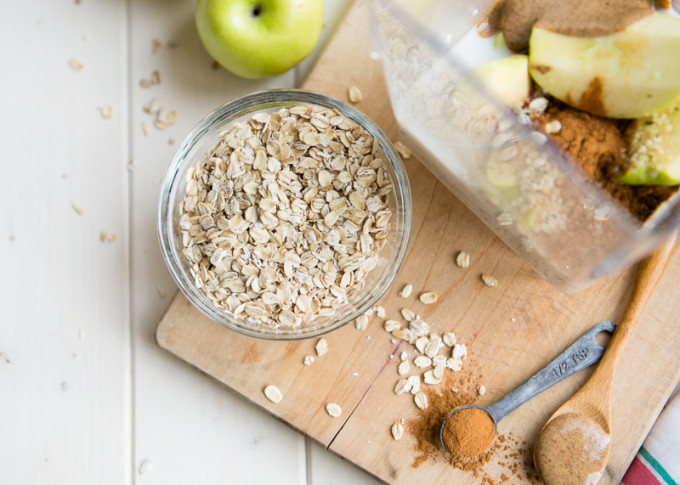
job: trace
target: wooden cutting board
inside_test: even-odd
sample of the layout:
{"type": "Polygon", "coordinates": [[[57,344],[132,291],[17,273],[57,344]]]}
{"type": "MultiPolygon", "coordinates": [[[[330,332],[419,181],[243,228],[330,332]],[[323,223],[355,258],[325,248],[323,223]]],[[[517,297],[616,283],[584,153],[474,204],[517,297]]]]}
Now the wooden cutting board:
{"type": "MultiPolygon", "coordinates": [[[[406,306],[421,314],[426,321],[435,323],[435,331],[453,330],[470,351],[468,368],[488,390],[479,403],[492,403],[540,369],[595,323],[620,318],[636,271],[632,267],[616,279],[603,281],[579,294],[562,294],[543,281],[450,193],[413,157],[405,160],[413,193],[414,223],[408,256],[390,291],[380,301],[389,318],[399,318],[399,310],[406,306]],[[415,298],[421,290],[438,291],[439,302],[425,307],[415,298]],[[469,269],[459,269],[453,259],[460,249],[472,254],[469,269]],[[414,295],[406,301],[396,295],[405,283],[414,284],[414,295]],[[482,271],[499,279],[498,287],[486,287],[479,278],[482,271]]],[[[330,351],[309,366],[301,365],[304,355],[314,354],[315,340],[296,342],[269,342],[241,336],[206,319],[178,293],[158,327],[157,340],[162,347],[224,383],[229,388],[383,481],[398,483],[479,483],[472,474],[452,469],[444,460],[429,461],[416,469],[412,467],[414,439],[407,432],[401,441],[392,440],[389,429],[396,418],[412,419],[418,414],[410,395],[395,396],[392,391],[397,379],[398,353],[411,347],[405,342],[393,343],[376,316],[364,332],[349,325],[326,336],[330,351]],[[278,405],[268,401],[261,390],[271,383],[279,387],[285,397],[278,405]],[[339,403],[343,411],[341,418],[330,418],[323,407],[329,402],[339,403]]],[[[680,301],[677,283],[680,273],[680,252],[676,251],[623,357],[613,388],[613,448],[603,483],[618,483],[680,377],[680,301]]],[[[360,86],[365,98],[356,106],[376,121],[393,140],[398,137],[379,63],[370,58],[366,7],[360,2],[351,9],[304,86],[347,102],[347,87],[360,86]]],[[[531,444],[548,416],[584,382],[592,369],[564,381],[512,413],[501,423],[499,432],[510,433],[531,444]]]]}

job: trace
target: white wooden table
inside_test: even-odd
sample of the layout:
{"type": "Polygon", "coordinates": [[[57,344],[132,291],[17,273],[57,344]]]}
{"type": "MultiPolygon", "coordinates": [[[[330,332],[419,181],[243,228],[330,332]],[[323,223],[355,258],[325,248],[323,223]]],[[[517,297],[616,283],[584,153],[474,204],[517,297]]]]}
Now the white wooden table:
{"type": "MultiPolygon", "coordinates": [[[[175,150],[188,131],[210,110],[238,96],[263,88],[295,86],[310,68],[314,55],[292,72],[261,82],[243,80],[211,67],[212,61],[202,47],[193,24],[193,0],[48,0],[32,0],[6,5],[0,18],[0,131],[3,139],[0,246],[0,484],[261,484],[374,483],[374,480],[223,388],[220,384],[158,348],[154,340],[154,329],[176,289],[161,259],[155,232],[156,208],[160,177],[175,150]],[[155,128],[142,106],[153,97],[179,114],[176,125],[162,131],[155,128]],[[138,83],[156,68],[162,76],[160,84],[146,89],[138,83]],[[84,64],[79,72],[68,66],[70,57],[84,64]],[[112,118],[102,118],[100,107],[112,106],[112,118]],[[154,37],[163,43],[156,53],[151,50],[154,37]],[[116,240],[100,242],[102,231],[116,240]],[[142,131],[142,121],[151,126],[147,137],[142,131]]],[[[320,47],[349,4],[349,0],[326,0],[326,23],[320,47]]]]}

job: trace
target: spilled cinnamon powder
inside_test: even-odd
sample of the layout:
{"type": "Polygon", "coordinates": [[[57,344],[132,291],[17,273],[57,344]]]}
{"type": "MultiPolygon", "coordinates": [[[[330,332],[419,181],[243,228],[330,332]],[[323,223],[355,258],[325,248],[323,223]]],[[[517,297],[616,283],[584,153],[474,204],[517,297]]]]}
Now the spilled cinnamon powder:
{"type": "Polygon", "coordinates": [[[458,407],[474,404],[478,397],[477,384],[483,378],[462,373],[447,373],[438,387],[425,386],[424,391],[427,395],[429,406],[416,417],[405,423],[405,430],[416,439],[413,447],[414,459],[410,466],[417,468],[429,461],[448,463],[454,468],[471,474],[483,484],[490,485],[521,481],[535,482],[537,474],[534,469],[530,448],[511,434],[499,434],[482,453],[471,457],[454,457],[443,448],[440,437],[440,430],[450,412],[458,407]]]}

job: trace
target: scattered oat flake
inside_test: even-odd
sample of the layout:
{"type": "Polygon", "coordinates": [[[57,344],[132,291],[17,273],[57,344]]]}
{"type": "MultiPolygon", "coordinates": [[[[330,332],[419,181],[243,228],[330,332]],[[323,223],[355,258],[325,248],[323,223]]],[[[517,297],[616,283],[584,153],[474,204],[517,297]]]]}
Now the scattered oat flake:
{"type": "Polygon", "coordinates": [[[113,112],[113,108],[110,106],[103,106],[99,108],[102,118],[109,119],[112,117],[113,112]]]}
{"type": "Polygon", "coordinates": [[[398,141],[393,144],[394,145],[397,151],[398,151],[402,158],[407,159],[411,157],[411,152],[402,142],[398,141]]]}
{"type": "Polygon", "coordinates": [[[481,279],[486,286],[493,287],[497,286],[498,282],[495,278],[489,275],[485,274],[481,274],[481,279]]]}
{"type": "Polygon", "coordinates": [[[141,123],[143,134],[146,136],[148,136],[149,132],[149,126],[148,122],[144,121],[141,122],[141,123]]]}
{"type": "Polygon", "coordinates": [[[405,360],[400,363],[397,370],[398,374],[402,376],[408,374],[408,373],[410,369],[410,365],[408,360],[405,360]]]}
{"type": "Polygon", "coordinates": [[[408,353],[406,351],[402,351],[400,355],[400,359],[402,362],[408,359],[408,353]]]}
{"type": "Polygon", "coordinates": [[[150,459],[144,459],[141,463],[138,470],[139,475],[142,475],[148,472],[152,466],[152,460],[150,459]]]}
{"type": "Polygon", "coordinates": [[[456,265],[461,268],[466,268],[469,266],[470,260],[470,255],[464,251],[460,251],[457,256],[456,259],[456,265]]]}
{"type": "Polygon", "coordinates": [[[363,95],[361,91],[358,87],[354,86],[351,86],[348,90],[348,97],[351,103],[357,103],[359,102],[363,99],[363,95]]]}
{"type": "Polygon", "coordinates": [[[456,335],[452,332],[446,332],[442,335],[442,339],[443,343],[450,347],[453,347],[457,342],[456,335]]]}
{"type": "Polygon", "coordinates": [[[174,137],[169,137],[168,142],[169,145],[173,145],[175,144],[175,140],[174,137]]]}
{"type": "Polygon", "coordinates": [[[115,232],[111,231],[108,235],[108,242],[114,242],[117,238],[117,236],[115,232]]]}
{"type": "Polygon", "coordinates": [[[331,417],[335,418],[339,417],[342,413],[341,407],[338,404],[334,403],[327,403],[325,407],[326,411],[331,417]]]}
{"type": "Polygon", "coordinates": [[[72,207],[77,214],[79,215],[83,215],[84,213],[84,209],[79,203],[73,202],[71,203],[72,207]]]}
{"type": "Polygon", "coordinates": [[[427,397],[423,391],[420,391],[414,395],[414,402],[416,406],[417,407],[421,410],[425,410],[428,406],[428,404],[427,397]]]}
{"type": "Polygon", "coordinates": [[[79,71],[84,67],[82,63],[78,60],[74,58],[69,58],[68,60],[68,64],[73,70],[78,71],[79,71]]]}
{"type": "Polygon", "coordinates": [[[400,395],[402,394],[410,391],[412,386],[412,382],[411,383],[410,379],[400,379],[395,386],[394,391],[395,395],[400,395]]]}
{"type": "Polygon", "coordinates": [[[368,322],[368,316],[364,314],[364,315],[359,316],[355,321],[355,326],[357,329],[362,331],[366,329],[368,322]]]}
{"type": "Polygon", "coordinates": [[[311,365],[314,361],[315,360],[314,356],[310,355],[308,355],[304,357],[303,361],[303,365],[307,366],[311,365]]]}
{"type": "Polygon", "coordinates": [[[433,370],[427,370],[423,375],[423,380],[425,384],[432,385],[436,385],[440,383],[441,381],[441,377],[437,378],[433,370]]]}
{"type": "Polygon", "coordinates": [[[320,338],[317,342],[315,346],[315,350],[318,356],[322,356],[328,352],[328,346],[327,342],[325,338],[320,338]]]}
{"type": "Polygon", "coordinates": [[[102,243],[106,241],[107,237],[107,235],[105,231],[102,231],[99,236],[99,239],[102,243]]]}
{"type": "Polygon", "coordinates": [[[161,41],[157,38],[153,38],[151,42],[152,42],[152,53],[155,54],[156,54],[161,47],[162,45],[161,41]]]}
{"type": "Polygon", "coordinates": [[[392,333],[392,332],[401,328],[401,326],[399,322],[395,320],[386,320],[383,326],[386,331],[392,333]]]}
{"type": "Polygon", "coordinates": [[[479,396],[483,396],[485,394],[486,390],[485,386],[482,385],[477,388],[477,392],[479,396]]]}
{"type": "Polygon", "coordinates": [[[162,299],[166,298],[167,294],[160,286],[156,286],[157,292],[160,298],[162,299]]]}
{"type": "Polygon", "coordinates": [[[398,295],[403,298],[408,298],[411,294],[413,289],[413,285],[411,284],[406,284],[398,295]]]}
{"type": "Polygon", "coordinates": [[[0,360],[1,360],[7,364],[10,364],[10,361],[6,355],[2,352],[0,352],[0,360]]]}
{"type": "Polygon", "coordinates": [[[402,316],[405,320],[410,322],[416,318],[416,314],[411,310],[406,308],[400,310],[402,316]]]}
{"type": "Polygon", "coordinates": [[[374,310],[377,317],[379,318],[383,318],[386,316],[386,312],[383,306],[377,306],[372,309],[374,310]]]}
{"type": "Polygon", "coordinates": [[[402,438],[404,430],[403,425],[399,422],[397,421],[392,425],[391,430],[391,434],[394,440],[399,440],[402,438]]]}
{"type": "Polygon", "coordinates": [[[435,303],[438,299],[438,294],[434,292],[425,292],[421,294],[420,293],[419,299],[422,303],[427,304],[431,304],[435,303]]]}
{"type": "Polygon", "coordinates": [[[279,403],[283,397],[281,392],[275,385],[269,385],[264,388],[264,394],[267,399],[274,403],[279,403]]]}
{"type": "Polygon", "coordinates": [[[432,364],[432,360],[429,357],[422,355],[415,357],[414,361],[414,365],[418,368],[424,368],[428,367],[432,364]]]}
{"type": "Polygon", "coordinates": [[[413,396],[419,392],[420,392],[420,388],[421,380],[419,375],[413,375],[408,378],[409,384],[411,388],[410,391],[413,396]]]}

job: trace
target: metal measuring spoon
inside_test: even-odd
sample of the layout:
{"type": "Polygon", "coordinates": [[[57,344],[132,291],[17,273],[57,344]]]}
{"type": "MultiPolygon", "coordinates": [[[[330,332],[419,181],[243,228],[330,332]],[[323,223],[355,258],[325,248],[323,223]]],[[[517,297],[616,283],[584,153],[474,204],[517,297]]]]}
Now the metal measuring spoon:
{"type": "Polygon", "coordinates": [[[559,382],[599,361],[606,349],[598,343],[597,336],[602,332],[613,333],[616,327],[614,323],[609,321],[605,321],[598,324],[579,338],[568,348],[556,358],[526,381],[503,398],[491,405],[483,407],[473,405],[456,408],[447,417],[440,429],[440,439],[445,449],[443,435],[445,426],[449,418],[454,414],[464,409],[474,408],[483,410],[490,416],[494,424],[494,430],[503,418],[522,404],[559,382]]]}

